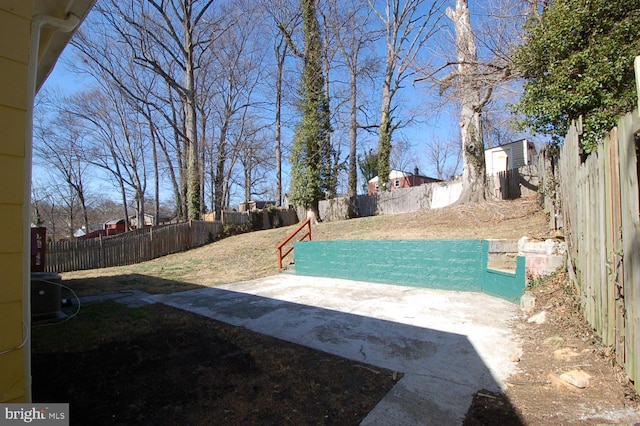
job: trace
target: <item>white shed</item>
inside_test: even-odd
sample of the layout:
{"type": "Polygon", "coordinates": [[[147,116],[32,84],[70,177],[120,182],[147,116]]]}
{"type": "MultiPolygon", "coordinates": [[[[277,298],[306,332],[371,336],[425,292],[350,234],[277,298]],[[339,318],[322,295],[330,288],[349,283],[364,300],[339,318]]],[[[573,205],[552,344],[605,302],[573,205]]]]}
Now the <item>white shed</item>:
{"type": "Polygon", "coordinates": [[[537,161],[537,152],[533,143],[525,139],[516,141],[491,148],[485,150],[485,156],[487,176],[491,176],[510,169],[516,169],[523,166],[530,165],[537,161]]]}

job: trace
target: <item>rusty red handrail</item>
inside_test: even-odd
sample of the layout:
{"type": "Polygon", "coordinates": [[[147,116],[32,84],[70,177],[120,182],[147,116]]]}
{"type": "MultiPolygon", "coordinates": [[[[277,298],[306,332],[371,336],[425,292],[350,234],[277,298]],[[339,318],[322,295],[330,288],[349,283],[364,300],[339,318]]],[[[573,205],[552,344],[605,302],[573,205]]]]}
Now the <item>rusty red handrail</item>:
{"type": "Polygon", "coordinates": [[[305,221],[300,224],[296,230],[295,230],[277,246],[278,254],[278,269],[281,270],[283,269],[282,262],[285,257],[293,251],[294,247],[292,245],[283,255],[283,247],[295,237],[300,231],[306,227],[308,228],[307,232],[297,241],[304,241],[307,237],[310,242],[311,240],[311,218],[307,218],[305,221]]]}

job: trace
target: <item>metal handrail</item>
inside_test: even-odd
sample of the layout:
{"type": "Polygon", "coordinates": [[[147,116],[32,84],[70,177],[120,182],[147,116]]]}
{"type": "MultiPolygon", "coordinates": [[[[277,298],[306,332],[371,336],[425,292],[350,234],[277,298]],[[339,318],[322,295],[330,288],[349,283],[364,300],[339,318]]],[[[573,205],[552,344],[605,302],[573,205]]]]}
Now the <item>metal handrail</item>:
{"type": "Polygon", "coordinates": [[[307,227],[307,232],[297,241],[302,241],[308,238],[309,241],[311,241],[311,220],[312,219],[308,218],[300,224],[296,230],[295,230],[277,246],[278,254],[278,269],[281,270],[283,269],[282,262],[285,257],[293,251],[294,247],[292,246],[287,250],[283,253],[283,247],[289,242],[303,229],[307,227]]]}

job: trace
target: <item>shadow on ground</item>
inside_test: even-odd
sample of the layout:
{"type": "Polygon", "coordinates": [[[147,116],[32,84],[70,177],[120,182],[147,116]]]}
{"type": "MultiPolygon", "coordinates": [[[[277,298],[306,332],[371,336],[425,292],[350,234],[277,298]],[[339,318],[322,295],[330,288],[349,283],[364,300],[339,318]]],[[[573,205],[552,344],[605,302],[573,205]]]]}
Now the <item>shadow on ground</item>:
{"type": "Polygon", "coordinates": [[[364,420],[364,424],[461,424],[476,391],[498,392],[502,389],[493,375],[502,376],[504,372],[490,371],[486,359],[495,370],[502,359],[506,363],[509,356],[504,329],[512,314],[497,311],[518,308],[506,302],[477,293],[451,292],[311,277],[283,275],[166,295],[153,296],[152,300],[225,322],[360,362],[402,373],[404,377],[364,420]],[[465,333],[472,333],[471,342],[465,333]],[[495,354],[499,359],[487,359],[495,354]],[[476,348],[484,352],[481,357],[476,348]]]}
{"type": "MultiPolygon", "coordinates": [[[[467,336],[347,312],[219,288],[202,288],[178,293],[153,295],[146,300],[163,303],[132,308],[124,306],[121,299],[85,304],[76,317],[58,325],[35,328],[33,336],[34,402],[70,402],[72,424],[130,424],[134,422],[161,424],[215,424],[222,422],[241,424],[399,424],[522,424],[516,412],[500,392],[500,387],[467,336]]],[[[90,294],[103,287],[109,292],[126,290],[125,283],[137,282],[136,290],[153,294],[155,289],[193,289],[195,285],[165,280],[156,280],[152,277],[134,274],[124,276],[66,281],[78,294],[90,294]]]]}

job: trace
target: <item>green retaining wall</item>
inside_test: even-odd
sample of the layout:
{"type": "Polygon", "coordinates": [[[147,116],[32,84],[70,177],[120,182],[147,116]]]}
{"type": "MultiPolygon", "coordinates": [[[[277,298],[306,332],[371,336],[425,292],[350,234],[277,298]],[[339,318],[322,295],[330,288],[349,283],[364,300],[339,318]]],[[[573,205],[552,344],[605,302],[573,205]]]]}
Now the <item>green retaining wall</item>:
{"type": "Polygon", "coordinates": [[[483,292],[517,303],[525,288],[525,260],[522,256],[517,258],[517,268],[515,273],[487,269],[489,242],[485,240],[336,240],[334,241],[322,241],[300,242],[294,244],[295,272],[301,275],[348,279],[371,282],[449,290],[483,292]]]}

